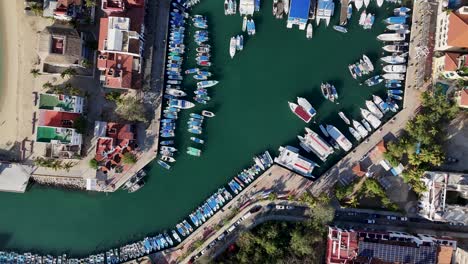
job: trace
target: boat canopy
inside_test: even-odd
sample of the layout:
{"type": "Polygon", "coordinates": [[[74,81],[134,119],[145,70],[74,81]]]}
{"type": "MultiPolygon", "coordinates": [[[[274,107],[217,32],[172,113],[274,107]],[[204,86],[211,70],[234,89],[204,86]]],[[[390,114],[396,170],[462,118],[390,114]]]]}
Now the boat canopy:
{"type": "Polygon", "coordinates": [[[255,4],[254,0],[240,0],[239,9],[240,14],[243,15],[253,15],[255,8],[255,4]]]}
{"type": "Polygon", "coordinates": [[[288,23],[292,24],[296,24],[305,28],[305,26],[307,23],[309,15],[310,4],[310,0],[291,0],[290,6],[290,10],[288,19],[288,23]]]}

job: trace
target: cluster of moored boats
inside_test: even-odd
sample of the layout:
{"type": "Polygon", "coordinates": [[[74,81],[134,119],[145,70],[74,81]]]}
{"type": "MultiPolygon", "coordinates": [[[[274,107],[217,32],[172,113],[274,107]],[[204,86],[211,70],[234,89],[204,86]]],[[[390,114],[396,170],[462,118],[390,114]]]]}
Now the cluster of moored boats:
{"type": "Polygon", "coordinates": [[[237,50],[238,51],[242,51],[243,49],[243,43],[244,39],[243,35],[239,35],[231,37],[230,42],[229,53],[232,59],[235,55],[237,50]]]}
{"type": "Polygon", "coordinates": [[[227,15],[235,15],[237,12],[237,0],[225,0],[224,3],[224,14],[227,15]]]}
{"type": "Polygon", "coordinates": [[[348,68],[351,75],[354,79],[356,79],[365,75],[369,74],[374,71],[374,67],[373,64],[369,58],[364,54],[361,59],[357,62],[353,64],[348,65],[348,68]]]}
{"type": "Polygon", "coordinates": [[[324,98],[332,102],[334,102],[338,100],[338,95],[337,90],[334,85],[333,85],[329,83],[322,83],[321,86],[321,91],[324,98]]]}
{"type": "Polygon", "coordinates": [[[359,21],[359,25],[363,27],[365,29],[371,29],[374,23],[375,19],[375,15],[370,13],[367,13],[364,9],[360,16],[359,21]]]}

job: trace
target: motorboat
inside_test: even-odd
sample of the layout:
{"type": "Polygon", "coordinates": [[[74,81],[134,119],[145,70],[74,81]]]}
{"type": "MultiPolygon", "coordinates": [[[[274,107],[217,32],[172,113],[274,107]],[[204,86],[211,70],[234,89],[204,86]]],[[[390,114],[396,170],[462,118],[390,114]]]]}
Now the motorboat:
{"type": "Polygon", "coordinates": [[[347,11],[347,20],[351,19],[352,15],[352,8],[353,10],[351,2],[348,6],[347,11]]]}
{"type": "Polygon", "coordinates": [[[357,79],[357,75],[354,69],[355,67],[355,65],[354,64],[350,64],[349,66],[348,64],[348,68],[350,72],[350,73],[354,79],[357,79]]]}
{"type": "Polygon", "coordinates": [[[398,100],[402,100],[403,98],[400,96],[389,92],[388,95],[390,98],[398,100]]]}
{"type": "Polygon", "coordinates": [[[335,30],[342,33],[346,33],[348,32],[346,28],[342,26],[336,25],[334,25],[333,28],[335,30]]]}
{"type": "Polygon", "coordinates": [[[172,163],[176,161],[176,159],[172,157],[166,156],[161,156],[161,160],[163,161],[172,163]]]}
{"type": "Polygon", "coordinates": [[[390,73],[406,73],[406,65],[400,64],[396,65],[387,65],[383,67],[383,71],[390,73]]]}
{"type": "Polygon", "coordinates": [[[243,19],[242,27],[242,31],[245,32],[247,28],[247,16],[244,16],[243,19]]]}
{"type": "Polygon", "coordinates": [[[355,0],[354,3],[357,10],[360,10],[362,7],[364,3],[363,0],[355,0]]]}
{"type": "Polygon", "coordinates": [[[402,84],[398,83],[386,83],[385,86],[387,88],[398,88],[402,87],[402,84]]]}
{"type": "Polygon", "coordinates": [[[386,56],[381,58],[382,61],[389,64],[399,64],[404,63],[406,62],[406,58],[402,56],[394,55],[390,55],[392,56],[386,56]]]}
{"type": "Polygon", "coordinates": [[[385,45],[384,47],[383,45],[383,50],[388,52],[395,53],[403,52],[407,50],[407,48],[406,46],[396,45],[385,45]]]}
{"type": "Polygon", "coordinates": [[[203,110],[202,113],[202,115],[206,117],[210,117],[210,118],[215,116],[216,115],[212,112],[205,110],[203,110]]]}
{"type": "Polygon", "coordinates": [[[176,148],[168,146],[161,146],[160,150],[161,149],[163,151],[176,152],[177,150],[176,148]]]}
{"type": "Polygon", "coordinates": [[[350,121],[343,112],[340,112],[338,113],[341,119],[348,125],[350,125],[350,121]]]}
{"type": "Polygon", "coordinates": [[[308,23],[306,30],[306,38],[308,39],[312,39],[313,35],[313,27],[311,23],[308,23]]]}
{"type": "Polygon", "coordinates": [[[402,7],[395,8],[394,10],[394,14],[399,16],[403,14],[404,15],[409,12],[411,11],[411,9],[407,7],[402,6],[402,7]]]}
{"type": "Polygon", "coordinates": [[[410,27],[406,24],[390,24],[385,27],[389,30],[397,31],[400,30],[405,30],[409,28],[410,27]]]}
{"type": "Polygon", "coordinates": [[[377,39],[381,41],[404,41],[406,37],[406,35],[405,34],[391,33],[385,33],[377,36],[377,39]]]}
{"type": "Polygon", "coordinates": [[[372,72],[374,69],[374,67],[370,59],[364,54],[363,56],[363,60],[366,65],[369,72],[372,72]]]}
{"type": "Polygon", "coordinates": [[[157,163],[164,168],[168,170],[172,167],[171,166],[165,162],[161,160],[157,160],[157,163]]]}
{"type": "Polygon", "coordinates": [[[224,14],[227,15],[229,14],[229,2],[230,1],[226,0],[224,2],[224,14]]]}
{"type": "Polygon", "coordinates": [[[363,10],[363,11],[360,16],[359,20],[358,24],[359,22],[359,25],[364,26],[367,15],[366,10],[363,10]]]}
{"type": "Polygon", "coordinates": [[[387,104],[389,105],[389,109],[393,112],[397,112],[399,108],[398,104],[390,98],[387,99],[387,104]]]}
{"type": "Polygon", "coordinates": [[[307,99],[301,97],[297,97],[297,101],[299,106],[300,106],[304,109],[309,113],[311,117],[313,117],[315,116],[317,112],[316,111],[313,107],[309,102],[307,99]]]}
{"type": "Polygon", "coordinates": [[[393,94],[403,94],[404,93],[403,90],[390,89],[389,91],[388,89],[388,93],[393,94]]]}
{"type": "Polygon", "coordinates": [[[343,150],[347,152],[348,151],[352,148],[352,143],[335,127],[331,125],[326,125],[326,129],[328,133],[338,144],[343,150]]]}
{"type": "Polygon", "coordinates": [[[325,127],[321,124],[320,123],[319,127],[321,131],[324,135],[325,137],[329,137],[329,135],[325,127]]]}
{"type": "Polygon", "coordinates": [[[283,5],[284,11],[284,13],[287,15],[289,12],[289,1],[291,0],[282,0],[284,7],[283,5]]]}
{"type": "Polygon", "coordinates": [[[240,51],[244,50],[243,49],[243,43],[244,39],[242,35],[238,35],[236,41],[236,49],[240,51]]]}
{"type": "Polygon", "coordinates": [[[379,109],[372,101],[368,100],[365,101],[367,107],[371,113],[377,117],[378,119],[382,119],[383,118],[383,114],[379,109]]]}
{"type": "Polygon", "coordinates": [[[402,15],[404,16],[398,16],[390,17],[384,20],[385,23],[390,24],[406,24],[406,19],[408,16],[406,15],[402,15]]]}
{"type": "Polygon", "coordinates": [[[193,156],[197,156],[197,157],[201,156],[201,150],[193,147],[188,147],[186,153],[193,156]]]}
{"type": "Polygon", "coordinates": [[[196,105],[191,102],[184,100],[171,100],[170,102],[170,106],[182,109],[188,109],[193,107],[196,105]]]}
{"type": "Polygon", "coordinates": [[[381,125],[381,121],[375,116],[372,113],[365,109],[360,108],[361,112],[361,114],[371,125],[374,129],[376,129],[381,125]]]}
{"type": "Polygon", "coordinates": [[[290,108],[293,113],[305,122],[308,123],[309,123],[312,118],[308,111],[307,111],[301,106],[291,102],[288,102],[290,108]]]}
{"type": "Polygon", "coordinates": [[[177,97],[181,97],[186,96],[186,93],[183,91],[177,89],[169,88],[171,89],[166,89],[166,93],[173,96],[177,97]]]}
{"type": "Polygon", "coordinates": [[[235,55],[236,51],[236,37],[231,37],[230,41],[229,52],[229,53],[232,59],[235,55]]]}
{"type": "Polygon", "coordinates": [[[370,2],[370,0],[364,0],[364,6],[367,8],[370,2]]]}
{"type": "Polygon", "coordinates": [[[328,84],[326,84],[322,83],[321,85],[321,89],[322,95],[326,98],[324,99],[329,99],[329,95],[330,93],[329,89],[328,84]]]}
{"type": "Polygon", "coordinates": [[[388,107],[387,103],[382,100],[379,96],[373,95],[373,100],[374,104],[378,106],[378,107],[382,113],[386,113],[388,111],[388,107]]]}
{"type": "Polygon", "coordinates": [[[204,144],[204,140],[200,139],[196,137],[190,137],[190,141],[191,140],[196,143],[203,144],[204,144]]]}
{"type": "Polygon", "coordinates": [[[273,16],[276,16],[277,12],[277,10],[278,0],[273,0],[273,11],[272,9],[273,16]]]}
{"type": "Polygon", "coordinates": [[[364,138],[368,136],[368,132],[364,126],[362,124],[355,120],[352,120],[352,122],[353,126],[358,133],[359,133],[362,138],[364,138]]]}
{"type": "Polygon", "coordinates": [[[190,117],[196,119],[202,120],[205,118],[203,116],[195,113],[190,113],[190,117]]]}
{"type": "Polygon", "coordinates": [[[377,76],[374,76],[366,80],[365,83],[368,86],[373,86],[378,84],[382,82],[383,80],[380,75],[375,75],[377,76]]]}
{"type": "Polygon", "coordinates": [[[248,35],[255,35],[256,33],[255,24],[253,19],[248,19],[247,26],[248,35]]]}
{"type": "Polygon", "coordinates": [[[161,145],[163,146],[172,145],[175,143],[174,140],[163,140],[165,141],[161,141],[160,144],[161,145]]]}
{"type": "Polygon", "coordinates": [[[196,128],[190,128],[187,130],[189,133],[196,134],[202,134],[202,131],[200,129],[196,128]]]}
{"type": "Polygon", "coordinates": [[[404,80],[405,78],[405,74],[399,73],[387,73],[382,75],[383,78],[389,80],[404,80]]]}
{"type": "Polygon", "coordinates": [[[372,127],[371,126],[366,119],[362,119],[361,122],[364,126],[368,132],[371,132],[372,131],[372,127]]]}
{"type": "Polygon", "coordinates": [[[377,0],[376,3],[377,1],[377,6],[380,7],[383,5],[384,1],[385,0],[377,0]]]}
{"type": "Polygon", "coordinates": [[[208,81],[202,81],[197,83],[197,88],[206,88],[214,86],[219,83],[218,81],[214,80],[210,80],[208,81]]]}
{"type": "Polygon", "coordinates": [[[354,138],[358,141],[362,139],[361,135],[352,127],[348,127],[349,132],[351,133],[354,138]]]}

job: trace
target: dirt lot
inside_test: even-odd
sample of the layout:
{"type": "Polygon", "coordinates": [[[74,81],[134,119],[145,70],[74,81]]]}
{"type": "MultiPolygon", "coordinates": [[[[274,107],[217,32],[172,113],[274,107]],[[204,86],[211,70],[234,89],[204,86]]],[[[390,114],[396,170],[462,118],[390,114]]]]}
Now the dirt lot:
{"type": "Polygon", "coordinates": [[[452,163],[447,163],[443,165],[441,169],[451,171],[468,172],[468,112],[462,110],[459,115],[451,122],[448,128],[447,139],[444,149],[446,152],[447,157],[457,158],[458,162],[452,163]]]}

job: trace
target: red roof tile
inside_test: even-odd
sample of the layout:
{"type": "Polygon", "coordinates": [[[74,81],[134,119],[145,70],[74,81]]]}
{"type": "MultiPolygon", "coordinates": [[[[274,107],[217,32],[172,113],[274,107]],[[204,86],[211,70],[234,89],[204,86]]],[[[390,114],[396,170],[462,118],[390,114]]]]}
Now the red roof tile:
{"type": "Polygon", "coordinates": [[[457,53],[447,52],[445,55],[445,65],[444,70],[447,71],[456,71],[458,68],[458,57],[461,55],[457,53]]]}
{"type": "Polygon", "coordinates": [[[40,126],[45,126],[58,127],[69,128],[73,127],[73,121],[75,121],[79,116],[80,118],[80,114],[77,113],[63,112],[48,110],[40,110],[39,117],[39,122],[38,122],[40,126]]]}
{"type": "Polygon", "coordinates": [[[464,48],[462,47],[468,48],[468,15],[462,15],[456,12],[452,12],[449,16],[447,43],[450,46],[459,47],[464,48]]]}
{"type": "Polygon", "coordinates": [[[352,170],[354,174],[360,177],[364,176],[366,173],[367,172],[363,171],[360,163],[358,163],[354,166],[353,166],[352,170]]]}
{"type": "Polygon", "coordinates": [[[109,19],[107,18],[101,18],[100,21],[99,37],[98,44],[98,50],[102,51],[103,49],[104,51],[104,43],[107,37],[108,31],[108,27],[109,19]]]}
{"type": "Polygon", "coordinates": [[[468,90],[466,89],[465,89],[461,91],[461,95],[460,106],[468,106],[468,90]]]}

